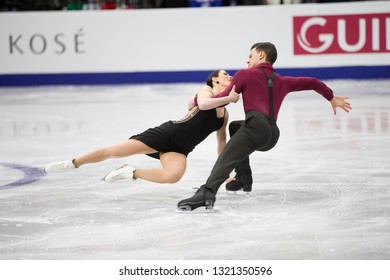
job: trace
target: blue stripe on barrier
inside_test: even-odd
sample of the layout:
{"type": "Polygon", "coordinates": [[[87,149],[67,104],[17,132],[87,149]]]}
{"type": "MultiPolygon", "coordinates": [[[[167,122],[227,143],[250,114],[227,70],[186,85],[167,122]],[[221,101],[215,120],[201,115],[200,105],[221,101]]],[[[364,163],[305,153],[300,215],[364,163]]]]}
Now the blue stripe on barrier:
{"type": "MultiPolygon", "coordinates": [[[[153,72],[130,72],[126,73],[122,72],[112,73],[68,73],[46,74],[0,74],[0,87],[25,86],[38,86],[61,85],[98,85],[121,84],[171,83],[204,82],[209,74],[212,70],[205,70],[203,71],[175,71],[153,72]]],[[[385,79],[390,78],[390,65],[388,66],[359,66],[337,67],[307,68],[276,68],[277,72],[284,76],[306,76],[315,77],[322,80],[337,79],[385,79]]],[[[238,70],[226,70],[232,75],[238,70]]]]}

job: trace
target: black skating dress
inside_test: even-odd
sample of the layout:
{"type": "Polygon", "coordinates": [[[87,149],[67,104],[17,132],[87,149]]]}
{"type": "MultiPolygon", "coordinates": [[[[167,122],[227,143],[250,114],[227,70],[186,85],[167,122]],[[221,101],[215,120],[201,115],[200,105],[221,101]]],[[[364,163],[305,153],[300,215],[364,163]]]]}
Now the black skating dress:
{"type": "Polygon", "coordinates": [[[225,116],[218,118],[216,109],[206,110],[200,110],[197,108],[192,111],[182,119],[177,121],[168,121],[157,127],[151,128],[139,134],[130,137],[130,139],[135,139],[158,151],[158,153],[148,154],[150,156],[159,159],[159,153],[170,152],[175,152],[183,154],[186,156],[200,143],[209,135],[213,132],[219,130],[223,125],[225,116]]]}

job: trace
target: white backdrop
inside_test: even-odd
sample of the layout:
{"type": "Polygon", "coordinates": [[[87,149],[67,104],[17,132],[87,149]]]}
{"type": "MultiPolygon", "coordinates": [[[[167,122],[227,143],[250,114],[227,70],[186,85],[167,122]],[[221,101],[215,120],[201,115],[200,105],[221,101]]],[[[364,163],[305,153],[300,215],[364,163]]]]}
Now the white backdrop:
{"type": "MultiPolygon", "coordinates": [[[[366,2],[327,4],[281,5],[234,7],[165,9],[101,11],[73,11],[0,13],[0,74],[63,73],[90,73],[172,71],[194,71],[220,68],[229,69],[245,68],[250,46],[257,41],[272,41],[278,46],[279,57],[275,66],[279,68],[289,68],[390,65],[390,2],[386,1],[366,2]],[[309,30],[317,30],[317,43],[323,45],[330,40],[336,45],[343,40],[343,29],[351,47],[358,46],[357,51],[349,52],[333,53],[328,50],[321,53],[304,55],[294,53],[294,42],[298,41],[293,29],[295,18],[304,16],[311,18],[312,23],[309,30]],[[368,45],[368,50],[359,51],[359,42],[368,45]],[[319,15],[326,22],[327,26],[318,22],[319,15]],[[326,27],[329,32],[321,33],[321,27],[326,27]],[[357,33],[348,39],[351,33],[357,33]]],[[[299,34],[305,36],[302,31],[305,26],[301,25],[299,34]]],[[[304,41],[309,47],[312,42],[304,41]]]]}

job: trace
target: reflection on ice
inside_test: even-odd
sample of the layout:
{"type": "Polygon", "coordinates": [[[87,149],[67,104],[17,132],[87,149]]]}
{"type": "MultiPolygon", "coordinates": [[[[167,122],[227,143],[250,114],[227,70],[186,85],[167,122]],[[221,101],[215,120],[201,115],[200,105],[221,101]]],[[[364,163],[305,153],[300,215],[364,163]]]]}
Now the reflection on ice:
{"type": "Polygon", "coordinates": [[[0,136],[3,140],[8,139],[12,139],[17,140],[26,137],[46,137],[50,135],[56,134],[67,133],[71,131],[83,131],[83,123],[79,121],[74,122],[62,121],[51,121],[35,120],[31,119],[29,120],[17,121],[1,122],[0,132],[0,136]]]}

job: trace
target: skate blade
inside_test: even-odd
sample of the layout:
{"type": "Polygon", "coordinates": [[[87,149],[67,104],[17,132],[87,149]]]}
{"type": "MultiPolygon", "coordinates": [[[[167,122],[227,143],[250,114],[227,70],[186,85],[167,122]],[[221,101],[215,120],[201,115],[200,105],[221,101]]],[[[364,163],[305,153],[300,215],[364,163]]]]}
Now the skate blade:
{"type": "Polygon", "coordinates": [[[228,191],[227,189],[226,193],[229,195],[233,195],[246,196],[250,196],[251,194],[251,192],[241,190],[235,191],[228,191]]]}
{"type": "Polygon", "coordinates": [[[213,213],[216,211],[212,208],[208,207],[199,207],[193,210],[188,205],[187,207],[183,206],[176,209],[175,212],[180,213],[185,213],[190,214],[195,213],[193,214],[200,213],[213,213]]]}
{"type": "MultiPolygon", "coordinates": [[[[101,181],[103,181],[107,183],[109,183],[109,181],[106,181],[106,177],[112,172],[108,173],[102,178],[101,177],[101,181]]],[[[110,182],[111,182],[111,181],[110,180],[110,182]]]]}

